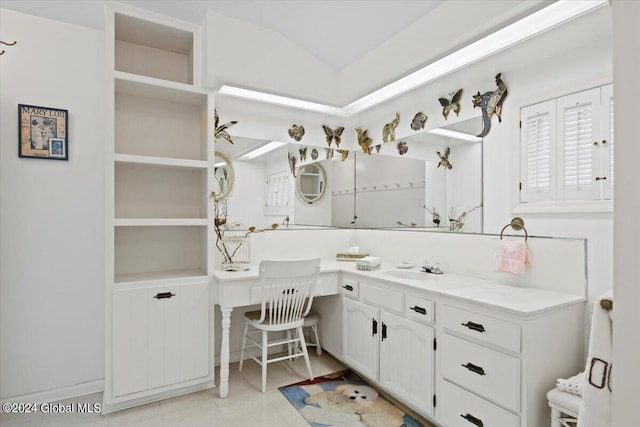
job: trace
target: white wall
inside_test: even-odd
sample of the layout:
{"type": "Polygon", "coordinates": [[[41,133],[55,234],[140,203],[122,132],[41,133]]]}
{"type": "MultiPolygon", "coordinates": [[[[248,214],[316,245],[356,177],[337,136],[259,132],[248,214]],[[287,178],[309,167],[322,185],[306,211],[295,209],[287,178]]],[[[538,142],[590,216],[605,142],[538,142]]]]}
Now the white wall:
{"type": "Polygon", "coordinates": [[[486,1],[459,0],[444,2],[431,13],[421,17],[397,34],[342,70],[338,75],[339,95],[340,104],[344,105],[409,73],[454,51],[459,48],[492,32],[501,27],[504,21],[511,22],[518,19],[526,11],[534,11],[544,5],[542,0],[492,0],[486,1]]]}
{"type": "Polygon", "coordinates": [[[638,278],[638,261],[640,257],[640,227],[638,223],[638,213],[640,209],[640,192],[637,187],[640,182],[640,169],[637,164],[640,157],[640,145],[638,141],[638,112],[637,103],[640,96],[640,50],[637,45],[640,38],[640,2],[613,1],[614,43],[614,66],[616,114],[615,128],[616,140],[616,185],[615,192],[614,301],[613,348],[613,427],[624,427],[638,424],[638,394],[637,387],[640,382],[638,363],[640,359],[640,311],[638,305],[640,298],[640,282],[638,278]]]}
{"type": "MultiPolygon", "coordinates": [[[[205,39],[205,63],[204,78],[206,83],[212,87],[226,84],[278,94],[282,94],[334,105],[337,101],[337,74],[331,67],[281,35],[273,31],[239,20],[209,11],[204,21],[205,39]]],[[[327,22],[327,32],[332,24],[327,22]]]]}
{"type": "Polygon", "coordinates": [[[1,40],[19,42],[2,54],[0,89],[1,93],[0,202],[1,207],[0,284],[0,395],[2,399],[97,381],[93,389],[100,390],[104,372],[104,205],[104,135],[105,81],[104,34],[93,30],[1,9],[0,15],[1,40]],[[18,158],[17,103],[68,109],[69,113],[69,161],[18,158]]]}

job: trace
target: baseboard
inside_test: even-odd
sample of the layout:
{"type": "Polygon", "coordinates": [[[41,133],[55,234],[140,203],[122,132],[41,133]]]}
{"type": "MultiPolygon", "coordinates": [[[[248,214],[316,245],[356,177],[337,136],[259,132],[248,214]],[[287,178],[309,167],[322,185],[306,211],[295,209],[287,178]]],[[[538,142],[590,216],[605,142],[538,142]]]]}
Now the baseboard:
{"type": "Polygon", "coordinates": [[[2,403],[8,402],[13,403],[48,403],[77,397],[104,391],[104,380],[97,380],[66,387],[39,392],[16,396],[2,399],[2,403]]]}
{"type": "Polygon", "coordinates": [[[175,397],[199,391],[215,388],[215,383],[212,381],[202,383],[198,383],[188,386],[182,387],[178,389],[169,390],[159,393],[152,394],[137,398],[111,403],[103,402],[101,409],[101,414],[104,415],[118,411],[141,405],[148,403],[175,397]]]}

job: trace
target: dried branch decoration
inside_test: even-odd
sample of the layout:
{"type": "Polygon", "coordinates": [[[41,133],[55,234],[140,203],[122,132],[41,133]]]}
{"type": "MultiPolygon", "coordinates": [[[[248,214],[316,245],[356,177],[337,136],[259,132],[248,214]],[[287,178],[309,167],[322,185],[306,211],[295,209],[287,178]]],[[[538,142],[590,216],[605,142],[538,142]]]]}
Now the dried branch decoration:
{"type": "Polygon", "coordinates": [[[216,110],[214,108],[214,139],[216,143],[220,138],[225,140],[231,144],[233,144],[233,141],[230,135],[227,131],[227,129],[234,125],[238,123],[237,121],[233,121],[220,125],[219,124],[219,117],[216,110]]]}

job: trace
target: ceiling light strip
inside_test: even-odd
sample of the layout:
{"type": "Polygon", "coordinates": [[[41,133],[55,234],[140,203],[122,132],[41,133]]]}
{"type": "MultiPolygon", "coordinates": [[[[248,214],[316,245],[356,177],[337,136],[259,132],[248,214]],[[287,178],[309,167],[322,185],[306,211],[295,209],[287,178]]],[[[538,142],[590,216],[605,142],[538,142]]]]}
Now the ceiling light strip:
{"type": "Polygon", "coordinates": [[[608,4],[608,0],[561,0],[460,49],[455,52],[353,102],[342,108],[251,90],[225,85],[220,88],[218,94],[236,97],[344,117],[351,116],[471,64],[481,60],[579,16],[608,4]]]}
{"type": "Polygon", "coordinates": [[[276,141],[272,141],[255,149],[250,151],[247,153],[239,157],[238,160],[250,160],[263,155],[276,149],[287,144],[283,142],[276,141]]]}
{"type": "Polygon", "coordinates": [[[445,129],[440,128],[436,128],[428,131],[428,133],[445,137],[462,140],[472,142],[478,142],[482,141],[482,138],[472,135],[461,132],[445,129]]]}
{"type": "Polygon", "coordinates": [[[431,81],[476,62],[570,20],[592,10],[607,4],[609,0],[573,1],[561,0],[487,36],[462,48],[455,52],[349,104],[344,108],[348,116],[358,113],[431,81]]]}
{"type": "Polygon", "coordinates": [[[311,111],[329,114],[337,116],[345,116],[345,112],[343,108],[335,107],[323,104],[306,101],[293,98],[276,95],[227,85],[224,85],[219,89],[218,94],[225,95],[257,101],[301,109],[311,111]]]}

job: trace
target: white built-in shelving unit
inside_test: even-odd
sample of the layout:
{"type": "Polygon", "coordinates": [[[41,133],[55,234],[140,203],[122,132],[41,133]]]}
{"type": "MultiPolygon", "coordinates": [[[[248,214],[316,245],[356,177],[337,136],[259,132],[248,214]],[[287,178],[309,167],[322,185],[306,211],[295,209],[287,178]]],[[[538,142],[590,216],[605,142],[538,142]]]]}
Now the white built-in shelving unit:
{"type": "Polygon", "coordinates": [[[109,97],[107,146],[106,283],[106,356],[104,405],[103,411],[108,412],[213,386],[213,321],[209,285],[213,270],[212,256],[213,234],[211,227],[212,202],[209,197],[214,155],[212,128],[213,120],[213,94],[199,86],[201,43],[199,26],[116,3],[107,3],[106,20],[108,64],[114,65],[108,76],[109,97]]]}

